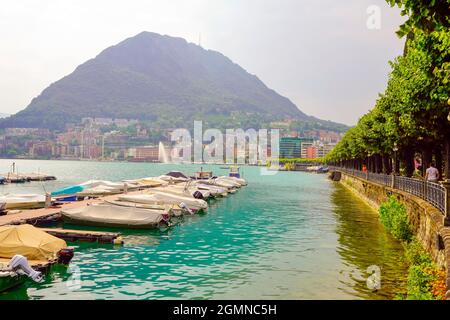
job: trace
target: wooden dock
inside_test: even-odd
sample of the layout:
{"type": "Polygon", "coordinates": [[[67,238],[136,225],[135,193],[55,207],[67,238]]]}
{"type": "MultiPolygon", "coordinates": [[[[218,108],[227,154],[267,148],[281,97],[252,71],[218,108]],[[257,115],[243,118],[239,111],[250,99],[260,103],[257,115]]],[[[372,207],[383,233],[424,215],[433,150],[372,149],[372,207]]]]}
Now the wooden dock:
{"type": "Polygon", "coordinates": [[[33,181],[43,181],[56,180],[56,177],[51,175],[40,173],[18,173],[10,172],[8,173],[0,174],[0,176],[4,177],[7,183],[21,183],[33,181]]]}
{"type": "Polygon", "coordinates": [[[123,245],[123,239],[119,233],[101,232],[95,231],[77,230],[54,228],[39,228],[42,230],[54,236],[70,242],[80,241],[83,242],[88,242],[105,243],[116,244],[123,245]]]}
{"type": "MultiPolygon", "coordinates": [[[[101,197],[97,199],[93,199],[66,203],[61,205],[47,208],[20,210],[16,213],[11,213],[6,215],[0,216],[0,226],[5,225],[31,224],[37,227],[46,227],[55,222],[61,221],[61,213],[62,209],[68,209],[81,207],[90,204],[100,203],[104,201],[112,201],[116,199],[118,195],[108,195],[110,196],[101,197]]],[[[102,243],[123,244],[123,239],[119,233],[104,232],[83,230],[55,229],[49,228],[44,228],[43,230],[59,238],[69,241],[91,242],[102,243]]],[[[128,194],[139,193],[137,192],[131,192],[128,194]]]]}

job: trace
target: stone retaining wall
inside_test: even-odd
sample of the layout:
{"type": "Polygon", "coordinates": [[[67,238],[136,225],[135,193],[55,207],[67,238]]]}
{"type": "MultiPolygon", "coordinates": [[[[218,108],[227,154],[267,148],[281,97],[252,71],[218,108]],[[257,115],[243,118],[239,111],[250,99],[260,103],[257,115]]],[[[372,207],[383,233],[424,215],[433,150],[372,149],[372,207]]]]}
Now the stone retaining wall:
{"type": "Polygon", "coordinates": [[[447,278],[446,282],[447,288],[447,299],[450,298],[450,227],[444,227],[444,217],[440,211],[425,201],[408,193],[372,182],[367,181],[357,177],[349,175],[345,173],[341,173],[340,182],[353,191],[374,208],[378,209],[381,204],[386,201],[390,195],[395,196],[399,202],[405,205],[407,212],[414,234],[436,263],[447,270],[447,278]]]}

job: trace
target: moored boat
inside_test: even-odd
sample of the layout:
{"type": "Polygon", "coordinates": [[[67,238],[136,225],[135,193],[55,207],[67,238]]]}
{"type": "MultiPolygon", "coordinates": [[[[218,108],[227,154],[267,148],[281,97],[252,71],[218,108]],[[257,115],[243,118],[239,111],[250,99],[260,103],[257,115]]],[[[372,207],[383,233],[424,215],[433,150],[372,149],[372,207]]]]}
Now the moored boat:
{"type": "Polygon", "coordinates": [[[149,190],[145,193],[133,195],[122,195],[118,197],[119,200],[144,204],[168,204],[172,205],[174,204],[183,207],[187,206],[190,210],[197,211],[205,211],[208,209],[208,205],[206,201],[189,197],[158,191],[149,190]]]}
{"type": "Polygon", "coordinates": [[[16,255],[21,255],[27,258],[30,264],[34,269],[43,267],[58,263],[65,264],[69,263],[73,256],[73,248],[69,248],[64,240],[55,237],[29,224],[21,225],[0,226],[0,263],[7,263],[6,259],[10,259],[16,255]]]}
{"type": "Polygon", "coordinates": [[[41,208],[45,206],[45,195],[31,194],[4,194],[0,196],[0,203],[5,203],[5,210],[18,209],[30,209],[41,208]]]}
{"type": "Polygon", "coordinates": [[[156,228],[169,225],[170,214],[165,211],[141,208],[113,205],[115,204],[94,204],[83,207],[63,210],[61,211],[64,221],[84,225],[104,226],[109,227],[140,228],[156,228]]]}

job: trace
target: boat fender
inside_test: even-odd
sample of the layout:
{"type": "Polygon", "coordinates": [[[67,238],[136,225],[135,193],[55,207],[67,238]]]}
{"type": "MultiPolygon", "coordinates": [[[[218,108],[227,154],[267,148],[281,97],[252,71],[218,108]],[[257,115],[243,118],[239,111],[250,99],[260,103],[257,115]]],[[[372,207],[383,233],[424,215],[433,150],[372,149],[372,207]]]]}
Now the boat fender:
{"type": "Polygon", "coordinates": [[[74,248],[72,247],[68,247],[63,249],[62,249],[57,253],[58,263],[63,264],[69,264],[74,255],[74,248]]]}
{"type": "Polygon", "coordinates": [[[197,199],[203,200],[204,198],[201,192],[199,191],[195,191],[193,195],[194,198],[197,199]]]}
{"type": "Polygon", "coordinates": [[[121,236],[119,236],[113,240],[113,244],[116,245],[123,245],[124,243],[123,237],[121,236]]]}
{"type": "Polygon", "coordinates": [[[31,279],[36,282],[42,282],[43,280],[43,276],[41,272],[36,271],[31,268],[28,262],[27,258],[21,255],[17,255],[13,256],[9,263],[9,267],[14,271],[19,274],[27,275],[31,279]]]}

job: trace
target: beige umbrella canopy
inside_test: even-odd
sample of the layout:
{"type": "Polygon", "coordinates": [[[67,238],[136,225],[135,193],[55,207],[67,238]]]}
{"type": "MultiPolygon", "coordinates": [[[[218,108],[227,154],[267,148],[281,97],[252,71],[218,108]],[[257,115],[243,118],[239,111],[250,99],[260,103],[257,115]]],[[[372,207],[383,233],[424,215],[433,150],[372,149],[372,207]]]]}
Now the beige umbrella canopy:
{"type": "Polygon", "coordinates": [[[22,224],[24,225],[10,226],[4,226],[0,227],[0,258],[12,258],[14,255],[19,254],[24,256],[30,260],[47,260],[55,258],[57,253],[62,249],[67,247],[66,242],[28,224],[22,224]]]}

